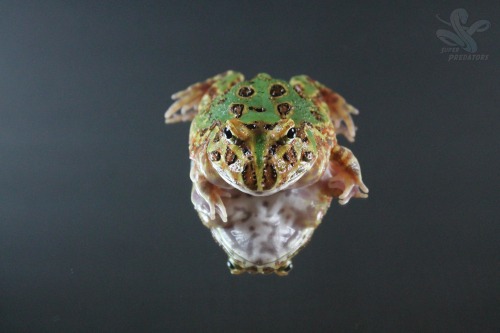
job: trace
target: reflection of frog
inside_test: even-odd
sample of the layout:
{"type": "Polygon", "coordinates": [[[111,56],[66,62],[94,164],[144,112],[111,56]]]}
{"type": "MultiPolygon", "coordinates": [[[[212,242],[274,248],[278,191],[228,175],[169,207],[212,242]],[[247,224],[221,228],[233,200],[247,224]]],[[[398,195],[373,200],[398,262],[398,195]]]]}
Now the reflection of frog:
{"type": "Polygon", "coordinates": [[[228,264],[233,273],[247,272],[287,274],[290,268],[290,260],[307,242],[328,208],[332,197],[338,197],[341,204],[347,203],[351,197],[367,197],[368,188],[363,184],[359,164],[351,151],[337,144],[336,134],[342,134],[352,142],[356,131],[350,114],[358,114],[341,96],[306,76],[294,76],[289,83],[261,74],[246,82],[240,73],[228,71],[173,95],[176,101],[165,113],[167,123],[192,120],[190,135],[191,178],[193,182],[192,201],[202,220],[230,257],[228,264]]]}

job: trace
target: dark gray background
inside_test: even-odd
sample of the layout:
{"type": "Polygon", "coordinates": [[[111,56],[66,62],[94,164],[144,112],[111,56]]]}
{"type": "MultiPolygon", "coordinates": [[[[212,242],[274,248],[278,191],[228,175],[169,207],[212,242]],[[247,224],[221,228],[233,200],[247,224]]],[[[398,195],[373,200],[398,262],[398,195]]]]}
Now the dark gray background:
{"type": "Polygon", "coordinates": [[[374,332],[499,332],[499,166],[499,6],[495,0],[478,4],[449,1],[405,6],[388,3],[237,2],[193,4],[182,2],[41,2],[1,2],[0,14],[0,332],[190,332],[255,331],[374,332]],[[355,145],[348,144],[359,158],[370,193],[368,200],[353,200],[345,208],[334,203],[308,247],[294,259],[295,268],[288,277],[264,276],[230,276],[225,265],[226,257],[199,220],[191,204],[187,141],[189,124],[163,125],[163,112],[170,104],[170,94],[227,69],[239,70],[250,77],[261,71],[283,79],[306,73],[341,93],[362,112],[355,120],[359,129],[355,145]],[[448,21],[451,10],[462,7],[470,13],[468,24],[483,18],[492,21],[490,30],[474,35],[480,54],[490,54],[486,62],[448,62],[435,32],[446,27],[435,18],[436,14],[448,21]]]}

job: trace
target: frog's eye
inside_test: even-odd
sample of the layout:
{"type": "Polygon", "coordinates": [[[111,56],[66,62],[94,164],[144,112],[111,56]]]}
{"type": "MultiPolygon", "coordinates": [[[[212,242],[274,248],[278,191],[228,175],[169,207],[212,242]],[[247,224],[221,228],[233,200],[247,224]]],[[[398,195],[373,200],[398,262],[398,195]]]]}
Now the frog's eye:
{"type": "Polygon", "coordinates": [[[296,138],[295,137],[297,132],[296,128],[290,128],[287,133],[287,137],[290,139],[296,138]]]}
{"type": "Polygon", "coordinates": [[[225,127],[223,131],[225,136],[227,139],[231,139],[233,136],[232,132],[228,129],[230,128],[225,127]]]}
{"type": "Polygon", "coordinates": [[[286,92],[285,88],[282,86],[278,84],[274,84],[270,89],[270,95],[273,97],[278,97],[284,95],[286,92]]]}
{"type": "Polygon", "coordinates": [[[243,97],[249,97],[254,94],[254,90],[250,87],[245,86],[245,87],[240,88],[238,94],[243,97]]]}

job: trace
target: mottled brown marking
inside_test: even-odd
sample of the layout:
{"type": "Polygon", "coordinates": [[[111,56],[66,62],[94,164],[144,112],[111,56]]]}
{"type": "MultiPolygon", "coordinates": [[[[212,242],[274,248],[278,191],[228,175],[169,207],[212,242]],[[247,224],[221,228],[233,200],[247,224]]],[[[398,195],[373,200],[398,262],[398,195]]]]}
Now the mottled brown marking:
{"type": "Polygon", "coordinates": [[[209,129],[210,128],[205,128],[199,131],[199,136],[202,137],[204,136],[209,129]]]}
{"type": "Polygon", "coordinates": [[[242,172],[242,176],[244,184],[246,185],[248,189],[253,190],[257,190],[258,186],[257,185],[257,179],[253,163],[246,163],[242,172]]]}
{"type": "Polygon", "coordinates": [[[348,152],[344,149],[338,146],[333,149],[332,150],[330,159],[341,164],[345,164],[346,160],[350,157],[346,156],[348,155],[348,152]]]}
{"type": "Polygon", "coordinates": [[[297,131],[297,137],[301,139],[302,142],[308,142],[308,139],[306,131],[304,130],[304,126],[301,126],[297,131]]]}
{"type": "MultiPolygon", "coordinates": [[[[235,207],[235,210],[243,213],[243,217],[239,220],[243,223],[247,222],[251,216],[251,213],[244,209],[237,207],[235,207]]],[[[240,194],[236,193],[234,194],[232,194],[231,197],[232,199],[236,199],[240,197],[240,194]]]]}
{"type": "Polygon", "coordinates": [[[218,133],[216,134],[215,135],[213,141],[215,143],[219,142],[220,138],[220,135],[222,134],[218,133]]]}
{"type": "Polygon", "coordinates": [[[300,97],[304,98],[304,94],[303,87],[301,85],[297,84],[293,87],[294,89],[300,97]]]}
{"type": "Polygon", "coordinates": [[[287,103],[280,103],[277,108],[279,113],[281,117],[281,118],[285,118],[287,115],[291,110],[291,105],[287,103]]]}
{"type": "Polygon", "coordinates": [[[349,174],[353,176],[358,176],[360,175],[360,171],[358,166],[356,164],[352,164],[352,163],[345,167],[345,171],[349,174]]]}
{"type": "Polygon", "coordinates": [[[352,176],[357,177],[360,175],[360,171],[359,166],[356,161],[352,153],[348,150],[338,146],[331,150],[333,151],[331,155],[330,160],[335,162],[344,167],[344,171],[352,176]]]}
{"type": "Polygon", "coordinates": [[[284,95],[286,92],[285,88],[282,85],[276,84],[272,86],[270,90],[270,95],[273,97],[278,97],[284,95]]]}
{"type": "Polygon", "coordinates": [[[267,130],[273,130],[274,128],[277,124],[278,123],[273,123],[275,124],[268,124],[264,125],[264,129],[267,130]]]}
{"type": "Polygon", "coordinates": [[[245,87],[247,86],[240,88],[238,94],[242,97],[249,97],[254,94],[254,90],[250,87],[245,87]]]}
{"type": "Polygon", "coordinates": [[[228,147],[227,147],[225,156],[225,160],[228,165],[230,165],[236,162],[237,158],[236,154],[228,147]]]}
{"type": "Polygon", "coordinates": [[[244,105],[242,104],[235,104],[231,106],[231,112],[237,117],[235,118],[240,118],[242,115],[244,109],[244,105]]]}
{"type": "Polygon", "coordinates": [[[313,158],[313,153],[310,151],[306,151],[304,152],[303,152],[302,156],[302,160],[308,162],[312,160],[313,158]]]}
{"type": "Polygon", "coordinates": [[[328,88],[324,87],[320,87],[320,92],[324,101],[330,106],[334,106],[339,100],[339,96],[334,92],[328,88]]]}
{"type": "Polygon", "coordinates": [[[271,267],[264,267],[262,271],[263,271],[264,274],[270,274],[274,272],[274,269],[271,267]]]}
{"type": "Polygon", "coordinates": [[[258,272],[258,268],[256,266],[252,266],[247,268],[247,272],[251,274],[257,274],[258,272]]]}
{"type": "Polygon", "coordinates": [[[267,163],[264,167],[263,172],[263,189],[266,190],[272,189],[275,184],[276,184],[277,178],[277,172],[273,164],[272,164],[267,163]]]}
{"type": "Polygon", "coordinates": [[[241,148],[243,153],[245,156],[249,156],[253,154],[251,153],[250,149],[246,146],[242,146],[241,148]]]}
{"type": "Polygon", "coordinates": [[[294,165],[297,161],[297,157],[296,152],[292,146],[283,156],[284,160],[288,162],[292,165],[294,165]]]}
{"type": "Polygon", "coordinates": [[[210,153],[209,157],[211,161],[219,161],[221,157],[220,153],[217,151],[214,151],[210,152],[210,153]]]}
{"type": "Polygon", "coordinates": [[[217,126],[220,126],[220,121],[216,120],[218,121],[214,121],[211,125],[209,129],[212,130],[217,126]]]}
{"type": "Polygon", "coordinates": [[[213,99],[218,95],[218,91],[216,87],[214,86],[212,86],[208,89],[207,94],[211,97],[209,98],[213,99]]]}
{"type": "Polygon", "coordinates": [[[323,121],[323,115],[322,117],[321,113],[314,109],[313,110],[312,108],[311,113],[315,118],[315,119],[319,121],[323,121]]]}
{"type": "Polygon", "coordinates": [[[275,144],[271,146],[270,146],[269,150],[269,154],[274,155],[276,154],[276,151],[278,146],[275,144]]]}

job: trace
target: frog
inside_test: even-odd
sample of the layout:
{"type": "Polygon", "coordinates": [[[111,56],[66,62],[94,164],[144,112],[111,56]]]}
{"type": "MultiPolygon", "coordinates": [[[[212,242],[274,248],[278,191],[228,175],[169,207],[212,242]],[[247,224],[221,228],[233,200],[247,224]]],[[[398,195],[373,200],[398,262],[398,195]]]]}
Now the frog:
{"type": "Polygon", "coordinates": [[[359,162],[350,149],[339,144],[336,136],[343,135],[350,143],[354,141],[357,129],[351,117],[360,113],[340,95],[307,75],[293,76],[288,82],[261,72],[247,81],[241,72],[230,70],[193,85],[172,95],[173,103],[165,113],[165,123],[191,122],[189,137],[190,177],[192,184],[191,200],[203,224],[210,229],[215,240],[228,255],[227,265],[232,274],[246,273],[288,275],[292,267],[291,259],[306,246],[328,210],[333,197],[343,206],[352,198],[367,198],[369,190],[363,181],[359,162]]]}

